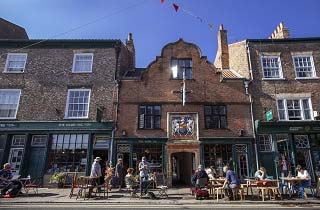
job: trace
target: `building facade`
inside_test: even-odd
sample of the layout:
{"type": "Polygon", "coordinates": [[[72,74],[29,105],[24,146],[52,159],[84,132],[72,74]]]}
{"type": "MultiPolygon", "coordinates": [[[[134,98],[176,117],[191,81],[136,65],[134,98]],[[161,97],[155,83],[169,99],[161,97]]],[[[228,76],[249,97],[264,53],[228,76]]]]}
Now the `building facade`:
{"type": "Polygon", "coordinates": [[[253,132],[251,120],[249,96],[245,94],[244,78],[239,77],[235,72],[229,69],[220,70],[215,68],[201,53],[200,49],[194,44],[185,42],[181,39],[176,42],[170,43],[163,47],[160,55],[144,69],[131,69],[121,79],[120,100],[118,116],[118,126],[114,148],[117,155],[115,158],[123,158],[125,167],[132,167],[138,172],[138,164],[141,160],[142,156],[146,156],[151,165],[151,171],[157,174],[167,185],[172,186],[179,184],[189,184],[192,173],[200,163],[207,167],[214,166],[219,174],[222,174],[222,167],[227,164],[234,168],[241,176],[251,176],[254,163],[253,148],[253,132]]]}
{"type": "Polygon", "coordinates": [[[88,173],[94,156],[99,156],[105,160],[111,160],[112,137],[115,126],[114,120],[117,112],[118,87],[117,76],[131,65],[129,58],[131,54],[127,47],[119,40],[0,40],[0,159],[1,163],[10,162],[13,167],[13,172],[25,176],[29,173],[33,178],[56,172],[77,172],[88,173]]]}
{"type": "Polygon", "coordinates": [[[320,105],[320,38],[290,38],[288,29],[281,22],[269,39],[249,39],[228,45],[228,54],[230,63],[230,67],[235,69],[250,81],[249,86],[249,91],[252,97],[253,105],[253,117],[255,122],[256,134],[257,148],[259,156],[258,161],[259,165],[267,168],[268,174],[276,177],[281,176],[281,170],[279,167],[279,160],[284,156],[288,159],[292,167],[292,173],[295,173],[295,167],[299,164],[306,167],[312,177],[313,182],[315,177],[320,175],[320,123],[319,119],[320,105]]]}

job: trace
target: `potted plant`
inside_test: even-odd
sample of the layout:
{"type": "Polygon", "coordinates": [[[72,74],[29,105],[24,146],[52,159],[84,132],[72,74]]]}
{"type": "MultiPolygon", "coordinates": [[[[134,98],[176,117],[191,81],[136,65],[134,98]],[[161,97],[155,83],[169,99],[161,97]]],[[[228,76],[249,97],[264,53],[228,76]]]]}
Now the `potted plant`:
{"type": "Polygon", "coordinates": [[[56,183],[58,184],[58,188],[63,188],[66,177],[66,174],[64,173],[55,173],[51,176],[50,181],[50,183],[56,183]]]}

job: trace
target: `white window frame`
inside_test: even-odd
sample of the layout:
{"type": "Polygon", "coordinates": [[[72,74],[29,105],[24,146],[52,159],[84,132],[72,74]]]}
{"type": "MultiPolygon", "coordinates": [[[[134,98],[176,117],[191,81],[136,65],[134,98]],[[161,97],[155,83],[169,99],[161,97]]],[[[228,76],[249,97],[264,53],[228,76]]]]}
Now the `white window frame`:
{"type": "Polygon", "coordinates": [[[262,76],[263,80],[275,80],[284,79],[283,77],[283,73],[282,69],[280,53],[261,53],[260,55],[260,59],[262,72],[262,76]],[[264,58],[269,59],[277,59],[278,61],[278,65],[279,65],[278,69],[279,77],[265,77],[265,68],[263,66],[263,60],[264,58]]]}
{"type": "Polygon", "coordinates": [[[292,59],[294,67],[294,68],[296,79],[308,79],[319,78],[316,75],[315,66],[313,58],[312,52],[304,52],[300,53],[292,53],[292,59]],[[310,58],[311,66],[311,70],[312,76],[308,77],[299,77],[297,73],[297,68],[301,68],[301,66],[296,66],[295,62],[295,58],[300,58],[302,57],[308,57],[310,58]]]}
{"type": "Polygon", "coordinates": [[[47,144],[47,135],[33,135],[32,137],[31,146],[34,147],[45,147],[47,144]]]}
{"type": "MultiPolygon", "coordinates": [[[[308,121],[314,120],[312,105],[311,98],[309,97],[302,97],[298,98],[277,98],[276,105],[277,103],[277,107],[278,117],[279,121],[308,121]],[[288,110],[288,106],[287,101],[290,100],[299,100],[300,111],[301,115],[301,119],[299,120],[298,119],[294,120],[290,120],[289,117],[288,110]],[[303,105],[303,100],[308,100],[310,113],[310,118],[312,119],[305,119],[305,111],[303,105]],[[285,119],[280,119],[280,111],[278,103],[279,100],[282,100],[283,102],[284,109],[285,115],[285,119]]],[[[281,110],[283,110],[282,108],[281,110]]]]}
{"type": "Polygon", "coordinates": [[[26,142],[26,136],[24,135],[14,135],[12,139],[12,142],[11,146],[16,147],[24,147],[26,142]],[[21,141],[22,140],[24,141],[21,141]]]}
{"type": "Polygon", "coordinates": [[[8,53],[7,56],[5,67],[5,68],[4,72],[7,73],[24,73],[25,68],[27,59],[27,53],[8,53]],[[22,70],[18,70],[8,71],[9,64],[10,58],[9,60],[10,56],[14,56],[12,55],[18,55],[25,56],[25,60],[24,63],[23,68],[22,70]]]}
{"type": "Polygon", "coordinates": [[[74,55],[73,62],[72,73],[92,73],[93,59],[94,54],[92,53],[75,53],[74,55]],[[81,56],[82,55],[90,55],[91,57],[91,61],[90,70],[84,71],[80,71],[76,69],[75,70],[76,64],[76,60],[77,56],[81,56]]]}
{"type": "Polygon", "coordinates": [[[84,119],[88,118],[90,109],[90,101],[91,93],[91,89],[68,89],[67,101],[65,111],[65,119],[84,119]],[[69,108],[68,110],[69,106],[69,100],[70,92],[72,91],[89,91],[88,100],[88,109],[87,114],[86,116],[78,117],[69,117],[68,114],[69,108]]]}
{"type": "Polygon", "coordinates": [[[0,93],[2,91],[10,92],[14,92],[18,91],[19,93],[18,99],[15,110],[15,113],[13,117],[1,117],[0,115],[0,119],[16,119],[16,117],[18,110],[20,101],[21,91],[20,89],[0,89],[0,93]]]}

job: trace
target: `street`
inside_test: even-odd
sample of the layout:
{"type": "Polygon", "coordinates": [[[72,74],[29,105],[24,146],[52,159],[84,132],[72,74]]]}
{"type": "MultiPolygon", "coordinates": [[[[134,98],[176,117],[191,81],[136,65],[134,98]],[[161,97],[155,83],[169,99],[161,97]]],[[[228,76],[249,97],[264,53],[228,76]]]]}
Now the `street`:
{"type": "Polygon", "coordinates": [[[320,205],[289,205],[267,204],[242,204],[238,205],[230,204],[199,205],[132,205],[126,204],[128,205],[114,204],[104,204],[99,204],[22,204],[17,205],[13,204],[0,205],[0,209],[13,209],[17,210],[46,209],[55,210],[66,209],[70,210],[87,209],[114,209],[121,210],[132,209],[136,210],[145,209],[159,210],[166,209],[193,209],[197,210],[206,209],[230,209],[234,210],[239,209],[257,209],[261,210],[270,209],[299,209],[308,210],[319,209],[320,205]]]}

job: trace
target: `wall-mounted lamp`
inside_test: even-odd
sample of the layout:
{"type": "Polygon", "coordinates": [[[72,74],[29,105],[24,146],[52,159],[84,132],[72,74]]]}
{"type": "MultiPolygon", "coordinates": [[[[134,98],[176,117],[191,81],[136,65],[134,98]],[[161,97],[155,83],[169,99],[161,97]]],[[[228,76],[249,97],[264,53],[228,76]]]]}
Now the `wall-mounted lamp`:
{"type": "Polygon", "coordinates": [[[239,132],[239,136],[242,137],[243,137],[245,132],[244,129],[240,129],[239,132]]]}
{"type": "Polygon", "coordinates": [[[126,130],[122,130],[122,136],[126,136],[127,134],[126,130]]]}

